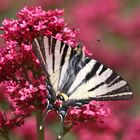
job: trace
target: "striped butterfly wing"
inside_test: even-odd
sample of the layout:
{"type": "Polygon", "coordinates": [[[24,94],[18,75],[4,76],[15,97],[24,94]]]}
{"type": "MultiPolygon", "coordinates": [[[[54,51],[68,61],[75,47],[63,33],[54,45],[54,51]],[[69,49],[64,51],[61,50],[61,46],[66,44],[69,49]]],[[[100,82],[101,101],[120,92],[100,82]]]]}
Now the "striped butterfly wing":
{"type": "Polygon", "coordinates": [[[58,90],[64,93],[68,96],[68,100],[64,102],[63,106],[66,106],[75,105],[75,103],[79,103],[83,104],[88,102],[91,100],[100,100],[98,101],[105,100],[124,100],[131,99],[132,97],[132,91],[130,87],[127,82],[111,69],[97,61],[93,59],[86,57],[81,53],[81,54],[73,56],[69,63],[65,64],[62,69],[63,73],[60,74],[59,86],[58,90]]]}
{"type": "Polygon", "coordinates": [[[59,77],[60,72],[62,67],[65,63],[69,61],[72,56],[74,52],[74,49],[72,47],[65,43],[52,37],[46,37],[48,36],[41,37],[41,36],[39,37],[34,39],[33,44],[33,48],[36,55],[39,60],[44,71],[46,75],[47,75],[54,90],[55,92],[57,89],[59,77]]]}

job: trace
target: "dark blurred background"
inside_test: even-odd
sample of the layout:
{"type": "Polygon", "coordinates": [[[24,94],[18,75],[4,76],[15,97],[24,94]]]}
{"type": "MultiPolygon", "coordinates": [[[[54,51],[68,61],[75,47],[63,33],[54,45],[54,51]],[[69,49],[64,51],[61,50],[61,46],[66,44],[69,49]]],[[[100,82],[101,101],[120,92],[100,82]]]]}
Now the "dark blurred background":
{"type": "MultiPolygon", "coordinates": [[[[105,64],[112,68],[129,82],[133,90],[134,97],[132,101],[116,102],[108,102],[104,104],[111,109],[111,113],[112,119],[106,120],[104,125],[100,126],[93,124],[88,123],[83,126],[82,124],[74,128],[73,131],[66,135],[65,140],[128,140],[140,140],[139,134],[140,134],[140,93],[140,60],[139,62],[140,56],[140,0],[86,0],[34,0],[30,1],[26,0],[0,0],[0,21],[1,25],[4,18],[16,18],[16,13],[24,6],[42,6],[43,10],[56,9],[65,9],[65,19],[71,28],[76,28],[79,30],[79,34],[77,40],[82,42],[88,49],[92,53],[91,57],[95,58],[105,64]]],[[[32,127],[34,127],[35,123],[32,118],[25,122],[25,125],[15,131],[21,136],[17,138],[11,138],[11,140],[18,139],[24,140],[28,138],[31,139],[36,139],[32,136],[35,134],[34,130],[30,131],[32,127]],[[28,135],[24,132],[30,132],[28,135]]],[[[53,139],[53,133],[59,132],[59,126],[50,119],[49,129],[46,133],[46,139],[53,139]]]]}

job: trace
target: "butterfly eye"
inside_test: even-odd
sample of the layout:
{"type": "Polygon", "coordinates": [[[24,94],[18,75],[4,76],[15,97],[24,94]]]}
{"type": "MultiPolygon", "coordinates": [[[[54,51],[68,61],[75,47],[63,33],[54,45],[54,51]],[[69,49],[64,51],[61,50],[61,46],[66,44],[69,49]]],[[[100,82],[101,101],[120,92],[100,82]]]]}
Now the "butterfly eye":
{"type": "Polygon", "coordinates": [[[64,96],[60,95],[58,95],[57,98],[58,99],[62,101],[66,101],[65,100],[64,96]]]}
{"type": "Polygon", "coordinates": [[[58,94],[57,99],[61,99],[59,100],[64,101],[68,100],[68,96],[64,93],[62,92],[58,94]]]}

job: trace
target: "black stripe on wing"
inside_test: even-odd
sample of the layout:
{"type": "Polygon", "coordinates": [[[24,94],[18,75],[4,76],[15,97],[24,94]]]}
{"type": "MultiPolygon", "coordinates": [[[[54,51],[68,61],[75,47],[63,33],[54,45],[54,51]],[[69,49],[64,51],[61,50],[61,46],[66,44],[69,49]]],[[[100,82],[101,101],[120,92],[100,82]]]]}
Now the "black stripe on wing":
{"type": "MultiPolygon", "coordinates": [[[[99,75],[103,74],[103,72],[105,72],[108,68],[105,66],[104,65],[102,69],[99,73],[99,75]]],[[[98,63],[99,63],[99,62],[98,61],[98,63]]]]}
{"type": "MultiPolygon", "coordinates": [[[[48,53],[50,56],[51,52],[51,42],[52,38],[50,37],[48,37],[48,44],[49,50],[48,48],[49,51],[48,53]]],[[[44,45],[45,45],[45,44],[44,43],[44,45]]]]}
{"type": "Polygon", "coordinates": [[[93,91],[97,89],[101,86],[105,84],[105,82],[101,82],[101,83],[90,89],[87,91],[89,92],[93,91]]]}
{"type": "Polygon", "coordinates": [[[60,49],[60,54],[61,54],[63,46],[64,46],[64,42],[61,42],[60,49]]]}
{"type": "Polygon", "coordinates": [[[122,80],[124,80],[119,76],[117,76],[111,83],[111,80],[109,84],[108,82],[108,87],[110,87],[119,82],[122,80]]]}
{"type": "MultiPolygon", "coordinates": [[[[97,71],[101,65],[102,64],[97,61],[94,66],[95,67],[92,67],[91,71],[88,73],[87,74],[85,78],[85,82],[86,82],[92,78],[94,75],[95,77],[95,75],[97,71]]],[[[89,60],[88,63],[90,62],[89,60]]],[[[87,60],[88,60],[88,59],[87,58],[87,60]]]]}
{"type": "Polygon", "coordinates": [[[56,39],[52,38],[51,50],[52,56],[52,67],[54,73],[55,70],[55,49],[57,41],[56,39]]]}
{"type": "MultiPolygon", "coordinates": [[[[111,86],[112,82],[113,84],[114,80],[118,79],[119,76],[114,72],[113,71],[111,75],[110,75],[106,81],[106,84],[107,82],[108,86],[111,86]],[[110,85],[109,85],[109,84],[110,84],[110,85]]],[[[99,73],[99,75],[100,75],[100,74],[99,73]]]]}
{"type": "Polygon", "coordinates": [[[68,108],[70,106],[81,106],[85,104],[88,104],[91,100],[100,101],[108,101],[123,100],[127,100],[132,99],[133,95],[132,96],[132,91],[129,85],[127,84],[126,88],[128,89],[124,90],[129,92],[126,94],[121,95],[121,94],[104,95],[99,96],[95,97],[92,98],[92,97],[88,99],[80,99],[76,100],[72,99],[69,99],[63,103],[63,108],[68,108]]]}
{"type": "Polygon", "coordinates": [[[60,66],[63,66],[65,62],[65,60],[69,46],[67,44],[63,45],[65,46],[63,50],[62,55],[60,66]]]}

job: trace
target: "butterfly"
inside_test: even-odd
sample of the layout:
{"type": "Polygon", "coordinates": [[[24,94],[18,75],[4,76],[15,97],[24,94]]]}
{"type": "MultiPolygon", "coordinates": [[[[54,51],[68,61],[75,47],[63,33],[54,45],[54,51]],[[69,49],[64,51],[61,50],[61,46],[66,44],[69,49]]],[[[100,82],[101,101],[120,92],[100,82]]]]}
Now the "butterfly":
{"type": "Polygon", "coordinates": [[[53,37],[41,36],[35,38],[33,42],[33,48],[36,56],[39,60],[41,64],[43,70],[46,75],[47,79],[46,84],[47,82],[47,89],[49,93],[48,98],[48,102],[47,111],[52,110],[56,110],[63,121],[67,113],[68,108],[71,106],[81,106],[87,103],[92,100],[100,101],[115,100],[127,100],[132,98],[132,91],[128,83],[124,79],[111,69],[96,60],[86,56],[83,50],[83,45],[80,43],[74,48],[69,45],[68,44],[53,37]],[[58,107],[56,105],[57,100],[61,102],[58,107]]]}

